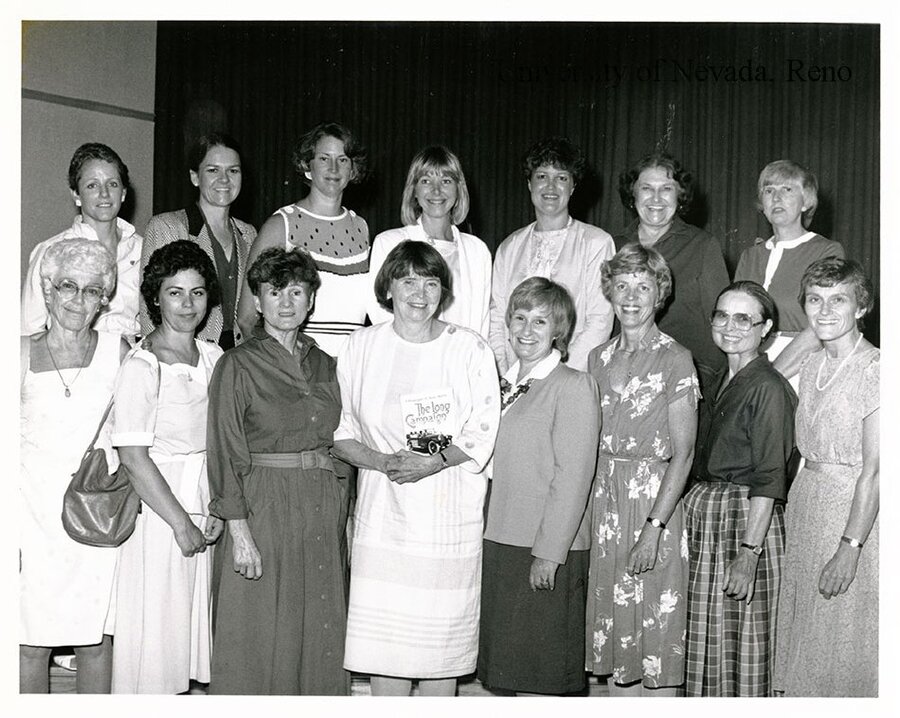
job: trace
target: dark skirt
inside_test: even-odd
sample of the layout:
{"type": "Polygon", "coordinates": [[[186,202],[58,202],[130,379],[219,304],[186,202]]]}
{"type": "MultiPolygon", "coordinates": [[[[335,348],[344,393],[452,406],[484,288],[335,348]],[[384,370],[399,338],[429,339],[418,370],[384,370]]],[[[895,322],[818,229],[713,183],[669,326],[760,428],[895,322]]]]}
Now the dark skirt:
{"type": "Polygon", "coordinates": [[[343,667],[346,620],[346,527],[348,491],[346,481],[323,469],[277,468],[254,466],[244,482],[244,494],[250,510],[249,527],[262,559],[262,578],[249,581],[233,570],[233,544],[227,527],[216,550],[213,583],[214,623],[210,694],[291,695],[350,695],[350,677],[343,667]]]}
{"type": "Polygon", "coordinates": [[[753,595],[750,604],[729,597],[722,591],[725,569],[736,557],[744,540],[749,512],[749,488],[726,482],[698,482],[689,491],[683,501],[690,559],[685,691],[687,696],[743,697],[771,695],[774,664],[776,616],[781,580],[781,567],[785,543],[783,506],[776,504],[758,563],[753,595]]]}
{"type": "Polygon", "coordinates": [[[487,688],[547,694],[560,694],[581,691],[585,685],[583,644],[589,551],[570,551],[565,564],[558,567],[554,590],[531,591],[528,574],[533,560],[530,548],[505,545],[485,540],[483,554],[481,613],[477,677],[487,688]]]}

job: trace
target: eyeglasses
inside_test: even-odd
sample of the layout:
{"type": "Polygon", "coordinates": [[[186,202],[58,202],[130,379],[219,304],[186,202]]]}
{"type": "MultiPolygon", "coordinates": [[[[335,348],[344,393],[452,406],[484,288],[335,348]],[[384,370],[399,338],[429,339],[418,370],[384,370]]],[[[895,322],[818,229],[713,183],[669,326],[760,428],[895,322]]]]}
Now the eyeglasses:
{"type": "Polygon", "coordinates": [[[72,281],[64,278],[59,284],[51,284],[64,301],[71,301],[80,293],[86,303],[97,303],[105,300],[106,298],[103,288],[93,285],[89,285],[82,288],[72,281]]]}
{"type": "Polygon", "coordinates": [[[727,327],[729,320],[733,320],[733,324],[736,329],[741,332],[748,332],[754,327],[765,323],[764,319],[755,322],[750,315],[743,313],[738,313],[730,314],[721,310],[716,309],[711,313],[710,322],[713,327],[720,328],[727,327]]]}

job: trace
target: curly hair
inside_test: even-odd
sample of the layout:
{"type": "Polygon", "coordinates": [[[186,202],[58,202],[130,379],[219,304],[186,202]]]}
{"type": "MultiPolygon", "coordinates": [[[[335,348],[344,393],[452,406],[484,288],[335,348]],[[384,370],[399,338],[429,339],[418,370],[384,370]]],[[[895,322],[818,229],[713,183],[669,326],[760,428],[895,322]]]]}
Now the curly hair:
{"type": "Polygon", "coordinates": [[[84,165],[89,161],[94,160],[104,161],[116,166],[123,186],[126,190],[130,187],[128,168],[116,152],[106,145],[101,143],[86,143],[78,147],[72,157],[68,171],[68,183],[71,190],[77,192],[84,165]]]}
{"type": "Polygon", "coordinates": [[[800,304],[805,307],[806,295],[809,289],[814,286],[830,288],[842,283],[846,283],[852,285],[855,297],[859,308],[863,310],[863,314],[857,321],[857,325],[861,329],[863,325],[863,319],[872,309],[874,305],[874,293],[873,284],[859,263],[853,260],[839,258],[831,256],[817,260],[809,265],[801,278],[799,300],[800,304]]]}
{"type": "Polygon", "coordinates": [[[671,294],[672,282],[671,270],[662,255],[656,250],[650,247],[646,247],[637,242],[633,242],[625,245],[610,259],[603,262],[601,266],[601,289],[605,298],[610,301],[612,281],[615,276],[626,274],[638,274],[645,273],[653,277],[656,283],[658,294],[655,309],[660,309],[671,294]]]}
{"type": "Polygon", "coordinates": [[[374,290],[379,305],[393,313],[393,300],[387,296],[392,281],[412,274],[421,277],[435,277],[441,282],[441,299],[439,303],[437,315],[453,300],[452,287],[452,275],[445,261],[438,251],[425,242],[407,240],[400,243],[389,252],[375,279],[374,290]]]}
{"type": "Polygon", "coordinates": [[[634,189],[641,173],[646,170],[657,167],[666,171],[668,177],[679,185],[677,213],[683,217],[689,210],[694,196],[694,182],[693,177],[689,172],[685,171],[679,161],[667,153],[659,152],[654,152],[643,157],[629,169],[619,175],[619,194],[623,206],[630,211],[635,211],[635,204],[634,189]]]}
{"type": "Polygon", "coordinates": [[[360,183],[366,178],[368,166],[368,155],[367,151],[351,131],[342,125],[335,122],[328,122],[317,125],[303,135],[298,142],[292,154],[292,160],[296,170],[308,185],[309,181],[303,174],[309,170],[309,164],[313,157],[317,143],[325,136],[329,136],[343,142],[345,155],[351,160],[352,168],[351,183],[360,183]]]}
{"type": "Polygon", "coordinates": [[[764,188],[768,185],[789,181],[797,182],[801,186],[806,207],[801,214],[801,223],[804,228],[808,228],[815,214],[818,204],[818,182],[815,174],[801,165],[790,160],[783,159],[774,161],[766,165],[760,173],[757,184],[757,209],[762,210],[762,196],[764,188]]]}
{"type": "Polygon", "coordinates": [[[553,345],[560,351],[563,360],[567,360],[569,343],[573,334],[576,317],[576,310],[573,299],[565,287],[546,278],[534,276],[524,280],[514,289],[509,298],[505,317],[507,328],[510,325],[514,312],[520,309],[530,310],[536,308],[549,308],[552,323],[553,345]]]}
{"type": "Polygon", "coordinates": [[[250,268],[247,274],[247,279],[252,295],[258,296],[261,285],[266,282],[276,289],[280,290],[291,284],[307,284],[310,294],[314,294],[321,285],[321,280],[314,261],[306,251],[299,249],[286,250],[280,247],[272,247],[261,252],[250,268]]]}
{"type": "Polygon", "coordinates": [[[159,326],[162,320],[159,304],[159,293],[164,281],[183,271],[193,269],[204,279],[207,296],[207,310],[219,303],[220,289],[217,274],[211,259],[195,242],[187,240],[177,240],[159,248],[152,253],[143,271],[140,291],[149,316],[154,326],[159,326]]]}
{"type": "Polygon", "coordinates": [[[420,151],[413,159],[409,168],[401,200],[401,220],[405,226],[415,224],[422,211],[415,197],[415,187],[422,176],[433,173],[450,177],[457,183],[457,201],[452,210],[451,221],[454,225],[458,225],[464,221],[470,207],[470,198],[460,161],[454,153],[442,146],[431,146],[420,151]]]}
{"type": "Polygon", "coordinates": [[[41,260],[39,273],[45,292],[60,272],[75,270],[95,274],[101,278],[104,294],[107,298],[113,293],[117,279],[116,260],[101,242],[82,238],[72,238],[53,243],[49,246],[41,260]]]}
{"type": "Polygon", "coordinates": [[[563,137],[548,137],[540,140],[532,145],[528,150],[523,159],[522,169],[526,180],[530,180],[534,171],[543,166],[551,166],[569,172],[576,186],[584,176],[587,166],[586,161],[580,149],[568,139],[563,137]]]}

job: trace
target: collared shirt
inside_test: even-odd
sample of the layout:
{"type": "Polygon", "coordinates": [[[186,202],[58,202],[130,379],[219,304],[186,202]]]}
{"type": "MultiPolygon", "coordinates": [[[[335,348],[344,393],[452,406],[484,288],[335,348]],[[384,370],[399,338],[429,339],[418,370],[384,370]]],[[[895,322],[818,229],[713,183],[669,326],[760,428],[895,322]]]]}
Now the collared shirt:
{"type": "Polygon", "coordinates": [[[331,447],[340,416],[341,403],[334,359],[318,348],[314,340],[299,333],[293,355],[261,328],[255,328],[252,338],[226,353],[218,362],[210,383],[207,440],[210,492],[210,513],[225,519],[247,518],[248,513],[243,488],[244,480],[251,470],[250,453],[294,453],[331,447]]]}
{"type": "MultiPolygon", "coordinates": [[[[115,291],[108,304],[101,311],[94,322],[93,328],[120,334],[133,339],[140,331],[138,316],[140,305],[140,259],[143,240],[135,231],[134,226],[117,217],[117,228],[121,238],[118,243],[116,262],[117,275],[115,291]]],[[[40,277],[40,265],[48,248],[60,241],[77,238],[99,241],[96,230],[79,215],[74,218],[72,226],[59,234],[38,244],[31,253],[22,293],[21,314],[21,334],[26,336],[45,330],[49,325],[50,319],[45,302],[40,277]]]]}
{"type": "Polygon", "coordinates": [[[735,273],[735,280],[751,280],[764,285],[775,302],[778,310],[777,331],[798,332],[806,328],[808,324],[804,311],[798,299],[801,279],[807,268],[816,260],[830,256],[841,258],[845,256],[842,244],[816,234],[808,233],[794,240],[776,243],[771,240],[756,239],[755,244],[742,252],[735,273]]]}
{"type": "MultiPolygon", "coordinates": [[[[653,246],[667,262],[673,278],[672,293],[666,304],[657,314],[657,324],[660,330],[669,335],[690,351],[697,365],[709,369],[720,369],[724,363],[724,356],[712,340],[709,320],[719,294],[729,283],[729,276],[720,245],[713,237],[701,229],[688,224],[676,215],[670,228],[653,246]]],[[[614,237],[617,250],[629,242],[638,242],[639,221],[635,220],[628,228],[614,237]]]]}
{"type": "MultiPolygon", "coordinates": [[[[715,399],[711,397],[702,405],[698,433],[697,479],[701,481],[725,481],[750,487],[749,496],[771,497],[781,502],[786,501],[788,485],[787,466],[794,450],[794,419],[798,399],[790,385],[772,366],[763,353],[737,373],[715,399]]],[[[721,385],[727,372],[727,368],[717,374],[717,386],[721,385]]]]}

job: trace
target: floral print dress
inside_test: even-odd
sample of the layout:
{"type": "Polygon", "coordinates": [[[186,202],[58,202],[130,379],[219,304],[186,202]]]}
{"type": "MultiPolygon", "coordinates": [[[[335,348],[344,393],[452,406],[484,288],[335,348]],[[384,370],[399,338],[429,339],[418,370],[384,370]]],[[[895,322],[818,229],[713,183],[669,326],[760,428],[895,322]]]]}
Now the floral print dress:
{"type": "Polygon", "coordinates": [[[601,396],[602,428],[592,511],[592,544],[586,619],[586,669],[598,675],[612,675],[613,682],[624,685],[640,681],[648,688],[676,686],[683,682],[688,568],[687,540],[680,501],[663,529],[655,568],[634,577],[625,572],[629,553],[637,540],[654,503],[672,453],[668,422],[668,405],[687,395],[696,405],[699,387],[690,352],[654,326],[641,342],[621,395],[611,387],[609,370],[621,337],[617,337],[591,351],[588,371],[598,381],[601,396]]]}

